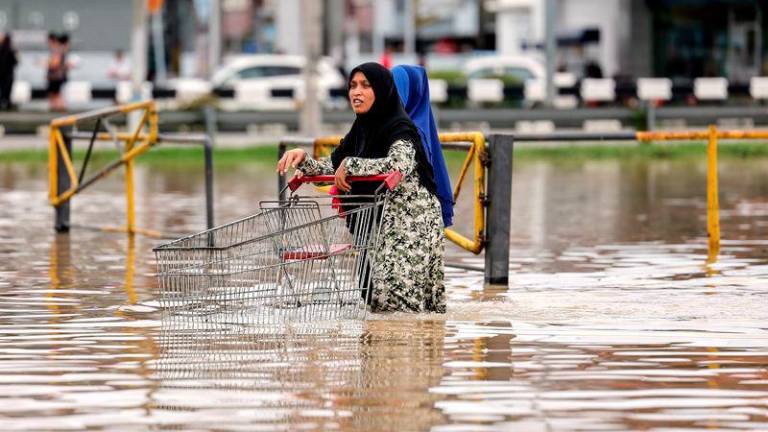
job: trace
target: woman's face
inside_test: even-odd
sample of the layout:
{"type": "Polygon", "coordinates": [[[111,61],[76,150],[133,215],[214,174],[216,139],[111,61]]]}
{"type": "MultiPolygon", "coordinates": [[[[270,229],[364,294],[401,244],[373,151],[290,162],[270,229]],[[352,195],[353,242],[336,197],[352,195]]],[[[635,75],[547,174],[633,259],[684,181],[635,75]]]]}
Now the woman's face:
{"type": "Polygon", "coordinates": [[[371,85],[363,73],[358,71],[353,76],[349,84],[349,99],[353,109],[356,114],[365,114],[370,110],[375,100],[375,94],[371,85]]]}

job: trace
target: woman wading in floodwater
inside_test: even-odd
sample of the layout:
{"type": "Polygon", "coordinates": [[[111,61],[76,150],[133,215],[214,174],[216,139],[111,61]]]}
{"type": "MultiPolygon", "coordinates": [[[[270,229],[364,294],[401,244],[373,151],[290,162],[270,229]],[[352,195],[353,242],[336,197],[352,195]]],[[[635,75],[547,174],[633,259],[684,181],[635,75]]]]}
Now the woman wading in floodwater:
{"type": "Polygon", "coordinates": [[[349,99],[356,118],[349,132],[329,158],[311,159],[302,148],[289,150],[278,163],[278,170],[282,175],[292,166],[305,175],[335,174],[335,185],[339,190],[353,194],[370,194],[372,185],[354,183],[351,187],[345,177],[382,174],[397,170],[403,175],[402,181],[394,190],[381,223],[381,235],[374,261],[371,307],[373,311],[445,312],[443,273],[444,238],[441,205],[436,195],[436,187],[433,172],[416,127],[405,112],[390,72],[378,63],[365,63],[352,70],[348,81],[349,99]]]}

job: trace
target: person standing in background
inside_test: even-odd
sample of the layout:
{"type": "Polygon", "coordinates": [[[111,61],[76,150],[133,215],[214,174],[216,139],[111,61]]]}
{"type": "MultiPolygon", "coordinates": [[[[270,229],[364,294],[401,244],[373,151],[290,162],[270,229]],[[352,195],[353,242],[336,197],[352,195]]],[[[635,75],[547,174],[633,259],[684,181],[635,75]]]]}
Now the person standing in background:
{"type": "Polygon", "coordinates": [[[126,59],[122,50],[119,49],[115,51],[113,61],[107,71],[108,78],[114,81],[127,81],[131,79],[131,69],[128,60],[126,59]]]}
{"type": "Polygon", "coordinates": [[[61,94],[61,90],[68,80],[70,70],[76,66],[79,62],[76,56],[70,54],[70,38],[68,34],[62,34],[58,35],[52,34],[53,42],[51,40],[51,35],[49,35],[49,47],[51,47],[51,54],[48,64],[47,76],[49,85],[48,89],[49,93],[49,99],[51,110],[62,111],[66,111],[65,101],[61,94]]]}
{"type": "Polygon", "coordinates": [[[64,82],[68,81],[69,75],[69,71],[74,68],[78,61],[77,57],[69,52],[71,48],[70,41],[70,37],[67,33],[62,33],[59,37],[58,41],[62,56],[63,66],[64,82]]]}
{"type": "Polygon", "coordinates": [[[65,79],[65,70],[66,66],[64,57],[59,42],[59,36],[54,33],[49,33],[48,40],[49,56],[46,67],[47,93],[49,104],[49,109],[53,111],[60,111],[64,110],[64,102],[61,96],[61,88],[65,79]]]}
{"type": "Polygon", "coordinates": [[[13,86],[15,69],[18,64],[18,58],[17,53],[12,44],[12,36],[8,33],[0,34],[0,110],[7,110],[11,108],[11,93],[13,86]]]}

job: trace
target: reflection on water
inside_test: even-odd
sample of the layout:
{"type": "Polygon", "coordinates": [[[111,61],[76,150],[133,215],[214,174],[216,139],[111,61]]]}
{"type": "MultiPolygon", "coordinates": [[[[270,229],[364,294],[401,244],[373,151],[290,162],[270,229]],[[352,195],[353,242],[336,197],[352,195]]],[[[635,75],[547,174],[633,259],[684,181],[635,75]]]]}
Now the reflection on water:
{"type": "MultiPolygon", "coordinates": [[[[720,169],[722,251],[717,262],[707,262],[704,161],[611,161],[554,163],[535,161],[517,164],[513,181],[513,232],[511,288],[483,287],[480,274],[449,268],[446,272],[450,311],[444,315],[374,315],[364,322],[341,322],[277,328],[253,327],[247,316],[208,321],[202,328],[158,308],[152,249],[157,240],[79,229],[66,236],[52,233],[52,212],[45,203],[46,172],[23,165],[0,164],[0,425],[7,430],[527,430],[768,430],[768,207],[768,160],[724,160],[720,169]]],[[[137,173],[137,225],[169,232],[193,232],[204,226],[203,177],[196,169],[138,166],[137,173]]],[[[248,214],[276,192],[269,164],[242,164],[216,172],[216,217],[220,222],[248,214]]],[[[74,200],[72,220],[78,224],[115,225],[124,223],[123,187],[118,178],[112,178],[74,200]]],[[[462,200],[457,211],[457,227],[471,227],[471,202],[462,200]]],[[[449,248],[450,260],[478,265],[483,259],[449,248]]]]}
{"type": "Polygon", "coordinates": [[[443,372],[443,322],[419,322],[400,328],[375,322],[343,322],[323,327],[309,325],[285,328],[257,328],[231,325],[210,327],[205,334],[184,334],[172,317],[164,316],[160,332],[161,350],[156,366],[158,387],[153,395],[156,415],[174,418],[181,429],[200,426],[199,420],[215,422],[219,416],[232,425],[291,424],[290,428],[369,430],[385,428],[391,430],[424,429],[442,417],[432,406],[437,399],[427,391],[439,382],[443,372]],[[192,411],[194,416],[178,415],[192,411]],[[237,419],[231,418],[236,410],[237,419]]]}

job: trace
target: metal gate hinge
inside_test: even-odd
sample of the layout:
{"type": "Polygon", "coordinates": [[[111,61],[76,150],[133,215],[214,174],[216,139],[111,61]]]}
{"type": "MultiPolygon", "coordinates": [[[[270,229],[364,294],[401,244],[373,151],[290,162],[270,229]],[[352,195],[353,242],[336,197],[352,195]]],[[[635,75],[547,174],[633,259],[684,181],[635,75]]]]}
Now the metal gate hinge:
{"type": "Polygon", "coordinates": [[[483,206],[485,207],[489,206],[490,202],[490,200],[487,194],[483,193],[482,193],[478,195],[478,198],[483,206]]]}
{"type": "Polygon", "coordinates": [[[481,165],[485,167],[489,167],[491,164],[491,159],[488,151],[486,150],[482,150],[478,155],[481,165]]]}

